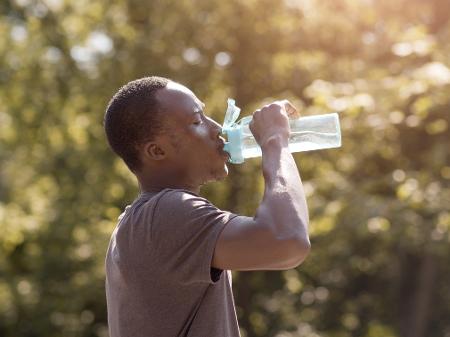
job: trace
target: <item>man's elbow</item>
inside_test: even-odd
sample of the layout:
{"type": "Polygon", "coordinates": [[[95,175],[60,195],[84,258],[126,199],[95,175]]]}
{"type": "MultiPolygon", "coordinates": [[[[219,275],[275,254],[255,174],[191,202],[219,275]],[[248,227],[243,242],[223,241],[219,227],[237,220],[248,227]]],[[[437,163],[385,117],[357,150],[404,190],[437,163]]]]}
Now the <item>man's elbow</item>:
{"type": "Polygon", "coordinates": [[[299,239],[296,255],[296,261],[293,267],[291,268],[295,268],[297,267],[304,262],[307,256],[308,256],[311,249],[311,244],[309,240],[310,239],[301,238],[303,239],[299,239]]]}
{"type": "Polygon", "coordinates": [[[304,262],[309,253],[311,249],[311,245],[308,238],[294,238],[292,239],[288,239],[285,243],[285,258],[282,264],[282,269],[292,269],[297,267],[304,262]]]}

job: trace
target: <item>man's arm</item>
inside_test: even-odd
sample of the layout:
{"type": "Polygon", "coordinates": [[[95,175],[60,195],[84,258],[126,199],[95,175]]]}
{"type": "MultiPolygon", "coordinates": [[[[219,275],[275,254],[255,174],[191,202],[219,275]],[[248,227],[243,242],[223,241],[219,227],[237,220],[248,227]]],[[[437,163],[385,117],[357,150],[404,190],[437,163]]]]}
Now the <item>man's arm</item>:
{"type": "Polygon", "coordinates": [[[289,102],[285,101],[271,104],[255,112],[250,127],[262,150],[262,166],[265,183],[265,189],[263,199],[258,208],[254,218],[244,217],[236,217],[229,222],[222,232],[217,242],[212,263],[214,268],[237,270],[253,270],[286,269],[298,266],[306,257],[310,249],[310,244],[308,234],[308,214],[306,200],[300,176],[294,160],[288,149],[289,129],[288,119],[286,110],[296,113],[295,109],[289,102]]]}

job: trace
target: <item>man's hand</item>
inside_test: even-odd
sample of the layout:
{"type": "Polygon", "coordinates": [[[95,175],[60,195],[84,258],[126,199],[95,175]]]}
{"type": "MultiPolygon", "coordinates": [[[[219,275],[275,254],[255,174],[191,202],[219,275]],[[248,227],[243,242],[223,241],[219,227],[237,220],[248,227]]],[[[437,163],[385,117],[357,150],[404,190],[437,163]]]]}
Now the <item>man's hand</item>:
{"type": "Polygon", "coordinates": [[[287,100],[276,101],[263,107],[262,109],[259,109],[254,112],[252,122],[248,125],[257,142],[263,148],[267,142],[274,138],[279,138],[283,145],[287,145],[290,133],[289,118],[296,118],[300,116],[296,108],[287,100]]]}

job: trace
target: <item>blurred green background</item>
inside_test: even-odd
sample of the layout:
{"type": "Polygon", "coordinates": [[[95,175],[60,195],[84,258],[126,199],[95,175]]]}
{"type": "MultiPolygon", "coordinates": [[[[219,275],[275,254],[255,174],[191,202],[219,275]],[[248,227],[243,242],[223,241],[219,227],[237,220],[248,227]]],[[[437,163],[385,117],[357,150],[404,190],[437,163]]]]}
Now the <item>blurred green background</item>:
{"type": "MultiPolygon", "coordinates": [[[[0,337],[107,337],[104,285],[104,258],[109,238],[120,212],[138,195],[137,183],[119,159],[108,150],[101,122],[108,99],[126,82],[149,75],[167,76],[188,86],[207,104],[207,114],[222,122],[227,97],[234,97],[245,115],[270,100],[288,98],[306,115],[339,112],[344,143],[342,148],[295,154],[309,201],[312,251],[306,262],[294,271],[234,273],[234,290],[242,336],[311,337],[450,337],[450,3],[446,0],[228,0],[112,0],[0,0],[0,337]]],[[[252,216],[264,191],[259,158],[231,168],[228,180],[206,186],[201,193],[221,208],[252,216]]]]}

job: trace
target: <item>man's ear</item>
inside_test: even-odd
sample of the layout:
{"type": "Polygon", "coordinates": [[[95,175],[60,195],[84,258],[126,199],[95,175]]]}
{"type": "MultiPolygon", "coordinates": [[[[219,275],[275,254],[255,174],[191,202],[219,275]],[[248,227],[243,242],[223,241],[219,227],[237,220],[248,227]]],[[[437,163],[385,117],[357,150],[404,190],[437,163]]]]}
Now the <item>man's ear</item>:
{"type": "Polygon", "coordinates": [[[144,155],[148,158],[152,160],[161,160],[166,158],[166,153],[162,147],[158,143],[154,142],[149,142],[144,145],[144,155]]]}

